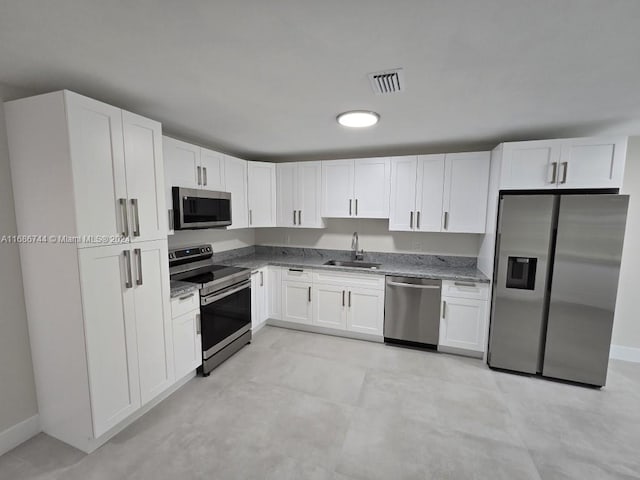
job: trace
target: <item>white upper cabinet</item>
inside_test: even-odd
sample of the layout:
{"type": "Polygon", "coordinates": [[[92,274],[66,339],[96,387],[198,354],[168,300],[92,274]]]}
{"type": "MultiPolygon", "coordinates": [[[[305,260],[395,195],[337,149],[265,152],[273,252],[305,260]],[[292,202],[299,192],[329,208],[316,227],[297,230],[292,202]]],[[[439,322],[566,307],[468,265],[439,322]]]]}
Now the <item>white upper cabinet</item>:
{"type": "MultiPolygon", "coordinates": [[[[73,175],[78,235],[105,235],[125,238],[132,241],[146,241],[166,237],[167,225],[163,162],[161,142],[161,125],[154,121],[70,92],[65,92],[73,175]]],[[[90,243],[80,243],[81,247],[90,243]]]]}
{"type": "Polygon", "coordinates": [[[277,227],[324,228],[324,223],[320,214],[321,182],[321,162],[304,162],[284,163],[276,165],[277,183],[277,227]]]}
{"type": "MultiPolygon", "coordinates": [[[[225,191],[224,170],[224,155],[220,153],[204,148],[200,148],[201,187],[208,190],[221,191],[225,191]]],[[[196,167],[196,177],[198,172],[196,167]]]]}
{"type": "Polygon", "coordinates": [[[443,231],[450,232],[484,233],[485,231],[490,163],[490,152],[472,152],[468,153],[447,154],[445,160],[445,178],[443,202],[444,212],[443,231]]]}
{"type": "Polygon", "coordinates": [[[69,137],[75,199],[77,235],[117,235],[125,238],[129,237],[128,205],[122,121],[122,111],[115,107],[66,91],[65,96],[69,126],[69,137]]]}
{"type": "Polygon", "coordinates": [[[389,231],[452,232],[481,233],[485,230],[486,209],[490,160],[490,152],[471,152],[473,153],[424,155],[418,156],[396,157],[391,160],[391,190],[389,231]]]}
{"type": "Polygon", "coordinates": [[[390,175],[391,169],[389,158],[366,158],[353,160],[334,160],[322,162],[322,209],[321,213],[323,217],[346,218],[352,217],[369,218],[389,218],[390,175]]]}
{"type": "Polygon", "coordinates": [[[166,213],[168,206],[165,193],[164,168],[162,151],[161,124],[157,122],[123,110],[122,114],[123,122],[125,164],[127,188],[132,226],[131,241],[140,241],[157,240],[166,238],[168,226],[168,219],[166,213]]]}
{"type": "Polygon", "coordinates": [[[618,188],[622,186],[627,143],[627,138],[581,138],[515,142],[502,144],[501,189],[511,190],[536,189],[618,188]]]}
{"type": "Polygon", "coordinates": [[[225,181],[226,191],[231,192],[232,220],[232,225],[228,229],[248,228],[247,187],[247,161],[229,156],[225,156],[225,181]]]}
{"type": "MultiPolygon", "coordinates": [[[[276,227],[276,165],[272,163],[262,162],[252,162],[251,160],[248,164],[248,219],[250,227],[276,227]]],[[[232,205],[234,200],[232,196],[232,205]]]]}

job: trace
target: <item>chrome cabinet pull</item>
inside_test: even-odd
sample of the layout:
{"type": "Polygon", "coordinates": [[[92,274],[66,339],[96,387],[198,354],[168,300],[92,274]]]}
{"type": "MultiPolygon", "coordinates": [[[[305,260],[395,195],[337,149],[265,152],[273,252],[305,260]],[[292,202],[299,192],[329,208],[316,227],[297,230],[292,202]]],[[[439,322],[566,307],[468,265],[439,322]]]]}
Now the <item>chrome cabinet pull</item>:
{"type": "Polygon", "coordinates": [[[206,186],[208,182],[207,181],[207,168],[205,167],[203,167],[203,185],[206,186]]]}
{"type": "Polygon", "coordinates": [[[446,309],[447,305],[446,301],[443,301],[442,312],[442,318],[445,319],[446,317],[446,309]]]}
{"type": "Polygon", "coordinates": [[[289,268],[288,270],[292,272],[298,272],[302,273],[304,271],[303,269],[289,268]]]}
{"type": "Polygon", "coordinates": [[[352,199],[349,199],[349,214],[351,217],[352,213],[352,199]]]}
{"type": "Polygon", "coordinates": [[[342,293],[342,307],[346,306],[345,305],[345,290],[343,290],[342,293]]]}
{"type": "Polygon", "coordinates": [[[420,227],[420,211],[417,211],[416,214],[416,228],[419,229],[420,227]]]}
{"type": "Polygon", "coordinates": [[[120,198],[119,200],[120,208],[121,206],[122,218],[123,228],[121,233],[124,238],[130,237],[129,236],[129,231],[128,212],[125,198],[120,198]]]}
{"type": "Polygon", "coordinates": [[[355,199],[355,216],[358,216],[358,199],[355,199]]]}
{"type": "Polygon", "coordinates": [[[197,166],[197,183],[198,185],[202,185],[202,174],[201,167],[199,166],[197,166]]]}
{"type": "Polygon", "coordinates": [[[348,306],[350,309],[352,304],[351,301],[351,297],[352,293],[350,290],[348,293],[348,306]]]}
{"type": "Polygon", "coordinates": [[[301,212],[303,211],[299,210],[298,211],[298,225],[301,225],[302,224],[301,217],[301,212]]]}
{"type": "Polygon", "coordinates": [[[201,315],[202,314],[198,313],[196,315],[196,332],[199,336],[201,333],[201,315]]]}
{"type": "Polygon", "coordinates": [[[252,209],[249,209],[249,223],[251,226],[253,222],[252,221],[252,209]]]}
{"type": "Polygon", "coordinates": [[[125,260],[125,272],[126,276],[125,285],[126,288],[133,288],[132,279],[131,266],[130,251],[126,249],[123,253],[125,260]]]}
{"type": "Polygon", "coordinates": [[[184,296],[179,297],[179,300],[183,301],[188,299],[194,296],[195,294],[196,293],[191,293],[184,296]]]}
{"type": "Polygon", "coordinates": [[[296,222],[296,212],[297,211],[293,210],[293,223],[294,225],[298,224],[296,222]]]}
{"type": "Polygon", "coordinates": [[[311,299],[311,286],[309,286],[308,289],[308,302],[309,302],[313,301],[311,299]]]}
{"type": "Polygon", "coordinates": [[[134,248],[134,254],[136,255],[137,259],[137,276],[136,285],[143,285],[142,267],[141,250],[140,248],[136,248],[135,250],[134,248]]]}
{"type": "Polygon", "coordinates": [[[261,287],[264,286],[264,272],[262,271],[260,271],[260,285],[261,287]]]}
{"type": "Polygon", "coordinates": [[[449,218],[449,212],[445,211],[444,214],[444,229],[447,230],[448,230],[449,218]]]}
{"type": "Polygon", "coordinates": [[[549,183],[553,184],[557,183],[557,170],[558,166],[557,162],[552,162],[552,177],[550,182],[549,183]]]}
{"type": "Polygon", "coordinates": [[[455,286],[472,287],[476,287],[476,284],[471,282],[457,282],[457,281],[453,283],[455,286]]]}
{"type": "Polygon", "coordinates": [[[410,228],[413,229],[413,219],[414,213],[412,210],[410,213],[410,228]]]}
{"type": "Polygon", "coordinates": [[[134,198],[133,197],[130,201],[132,210],[132,214],[134,221],[134,225],[133,236],[135,237],[139,237],[140,235],[139,208],[138,205],[138,199],[134,198]]]}
{"type": "Polygon", "coordinates": [[[560,184],[565,184],[567,180],[568,164],[568,162],[562,162],[561,165],[563,168],[563,176],[561,182],[560,180],[560,184]]]}

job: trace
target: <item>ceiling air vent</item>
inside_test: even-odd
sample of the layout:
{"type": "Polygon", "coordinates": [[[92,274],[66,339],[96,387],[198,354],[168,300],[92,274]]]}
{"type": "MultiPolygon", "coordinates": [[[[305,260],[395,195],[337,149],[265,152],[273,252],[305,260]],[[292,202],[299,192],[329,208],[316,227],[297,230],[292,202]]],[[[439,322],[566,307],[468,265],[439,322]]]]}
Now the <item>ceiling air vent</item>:
{"type": "Polygon", "coordinates": [[[372,73],[368,75],[372,87],[375,94],[379,95],[383,95],[402,92],[405,88],[404,74],[403,69],[399,68],[399,69],[390,70],[372,73]]]}

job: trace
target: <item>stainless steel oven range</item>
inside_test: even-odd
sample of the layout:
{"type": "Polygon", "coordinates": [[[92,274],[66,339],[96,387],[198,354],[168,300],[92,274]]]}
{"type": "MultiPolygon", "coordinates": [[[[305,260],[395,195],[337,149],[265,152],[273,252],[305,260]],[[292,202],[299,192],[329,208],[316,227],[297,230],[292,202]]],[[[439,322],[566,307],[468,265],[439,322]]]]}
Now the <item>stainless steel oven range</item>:
{"type": "Polygon", "coordinates": [[[197,284],[200,290],[200,314],[203,360],[201,372],[206,377],[216,367],[251,341],[251,294],[250,269],[240,268],[214,264],[212,260],[213,252],[210,244],[169,250],[170,279],[197,284]]]}

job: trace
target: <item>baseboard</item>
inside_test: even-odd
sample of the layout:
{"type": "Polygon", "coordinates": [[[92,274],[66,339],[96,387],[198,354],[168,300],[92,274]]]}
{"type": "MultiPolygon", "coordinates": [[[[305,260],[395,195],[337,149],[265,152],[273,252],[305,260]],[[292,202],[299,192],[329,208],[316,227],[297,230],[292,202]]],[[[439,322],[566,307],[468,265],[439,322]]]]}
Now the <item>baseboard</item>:
{"type": "Polygon", "coordinates": [[[2,455],[41,432],[39,421],[39,417],[37,414],[7,429],[0,433],[0,455],[2,455]]]}
{"type": "Polygon", "coordinates": [[[636,348],[617,345],[611,345],[610,354],[610,358],[613,359],[620,360],[637,363],[640,363],[640,348],[636,348]]]}
{"type": "Polygon", "coordinates": [[[328,335],[374,342],[383,343],[384,339],[382,336],[352,332],[305,324],[302,324],[269,318],[266,323],[268,325],[302,331],[313,333],[318,333],[328,335]]]}

